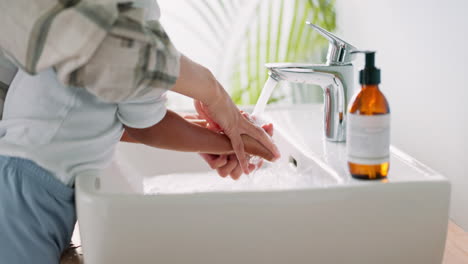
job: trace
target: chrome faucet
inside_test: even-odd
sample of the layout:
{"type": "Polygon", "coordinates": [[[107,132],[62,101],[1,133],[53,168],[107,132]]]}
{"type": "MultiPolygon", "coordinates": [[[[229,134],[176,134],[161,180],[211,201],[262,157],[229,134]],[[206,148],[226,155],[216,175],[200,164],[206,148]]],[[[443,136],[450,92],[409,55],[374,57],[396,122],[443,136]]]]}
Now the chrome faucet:
{"type": "Polygon", "coordinates": [[[266,64],[270,77],[277,81],[286,81],[296,83],[312,84],[321,86],[324,91],[324,125],[325,135],[328,140],[338,142],[345,141],[347,103],[353,92],[354,78],[354,74],[352,62],[355,56],[353,52],[357,50],[356,48],[324,29],[307,21],[307,24],[323,36],[328,39],[329,45],[326,64],[273,63],[266,64]]]}

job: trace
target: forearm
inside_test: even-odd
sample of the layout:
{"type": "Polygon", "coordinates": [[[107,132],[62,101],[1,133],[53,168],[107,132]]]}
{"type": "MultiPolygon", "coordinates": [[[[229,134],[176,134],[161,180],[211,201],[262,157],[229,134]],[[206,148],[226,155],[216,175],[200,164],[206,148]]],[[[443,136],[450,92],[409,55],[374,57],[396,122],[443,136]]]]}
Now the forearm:
{"type": "Polygon", "coordinates": [[[128,130],[124,130],[124,132],[120,140],[121,142],[134,143],[142,143],[138,141],[131,137],[127,131],[128,130]]]}
{"type": "Polygon", "coordinates": [[[231,144],[229,140],[226,136],[209,130],[187,121],[172,111],[168,111],[165,117],[157,124],[151,127],[144,129],[137,129],[126,127],[126,134],[124,134],[123,141],[132,142],[139,142],[154,147],[179,151],[218,154],[223,154],[232,152],[231,144]]]}
{"type": "Polygon", "coordinates": [[[183,55],[180,56],[180,71],[179,76],[175,84],[171,90],[200,101],[205,104],[210,104],[226,92],[224,90],[219,84],[211,72],[206,68],[183,55]]]}
{"type": "MultiPolygon", "coordinates": [[[[202,119],[194,118],[187,118],[186,116],[187,114],[183,115],[185,114],[178,113],[178,115],[183,116],[183,118],[187,121],[191,123],[202,127],[207,128],[207,121],[202,119]]],[[[125,129],[120,140],[121,142],[134,143],[140,144],[141,142],[138,141],[130,136],[127,130],[129,128],[125,129]]]]}

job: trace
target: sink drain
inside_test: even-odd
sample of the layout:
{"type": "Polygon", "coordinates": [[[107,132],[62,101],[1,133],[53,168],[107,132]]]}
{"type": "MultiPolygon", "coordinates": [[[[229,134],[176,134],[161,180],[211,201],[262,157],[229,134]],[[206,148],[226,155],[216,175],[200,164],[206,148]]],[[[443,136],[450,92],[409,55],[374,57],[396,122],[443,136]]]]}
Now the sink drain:
{"type": "Polygon", "coordinates": [[[289,156],[289,163],[292,167],[297,168],[298,165],[297,161],[293,156],[289,156]]]}

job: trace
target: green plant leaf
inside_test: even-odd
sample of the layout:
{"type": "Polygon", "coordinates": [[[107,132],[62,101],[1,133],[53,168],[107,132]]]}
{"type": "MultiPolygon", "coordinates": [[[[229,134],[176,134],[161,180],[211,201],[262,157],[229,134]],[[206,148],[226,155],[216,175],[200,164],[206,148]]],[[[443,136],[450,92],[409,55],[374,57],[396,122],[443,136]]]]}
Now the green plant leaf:
{"type": "MultiPolygon", "coordinates": [[[[252,22],[244,26],[248,28],[237,31],[246,33],[243,41],[235,43],[236,47],[233,52],[237,53],[226,57],[234,57],[236,61],[230,71],[230,82],[227,86],[235,103],[240,104],[254,104],[260,95],[263,85],[268,77],[267,71],[263,64],[270,62],[320,62],[327,48],[327,40],[307,27],[305,23],[308,20],[330,31],[335,30],[336,26],[335,0],[257,0],[258,5],[254,6],[256,14],[252,22]],[[291,25],[286,32],[284,25],[291,25]]],[[[236,23],[245,16],[247,6],[245,1],[225,0],[204,0],[200,1],[188,1],[193,9],[197,12],[213,35],[217,45],[222,53],[229,39],[225,35],[235,31],[241,23],[236,23]]],[[[321,93],[314,93],[309,89],[291,88],[288,95],[275,92],[269,103],[282,101],[287,95],[296,98],[315,98],[321,93]]]]}

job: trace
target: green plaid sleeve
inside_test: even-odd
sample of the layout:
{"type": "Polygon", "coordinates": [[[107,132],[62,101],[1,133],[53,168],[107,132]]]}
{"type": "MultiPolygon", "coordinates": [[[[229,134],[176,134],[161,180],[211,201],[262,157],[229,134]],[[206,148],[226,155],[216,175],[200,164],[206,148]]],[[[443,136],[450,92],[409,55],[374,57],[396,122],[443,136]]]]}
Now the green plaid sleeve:
{"type": "Polygon", "coordinates": [[[157,94],[172,87],[178,77],[180,54],[174,47],[159,21],[145,22],[143,9],[133,7],[132,3],[120,1],[50,0],[18,0],[12,1],[0,0],[0,30],[5,37],[0,37],[0,47],[16,65],[31,75],[53,66],[62,84],[83,87],[105,101],[116,102],[157,94]]]}
{"type": "Polygon", "coordinates": [[[4,83],[0,82],[0,120],[2,119],[4,104],[6,96],[6,94],[8,87],[4,83]]]}
{"type": "Polygon", "coordinates": [[[0,52],[0,121],[2,118],[3,108],[6,96],[7,91],[17,71],[17,67],[13,64],[0,52]]]}

